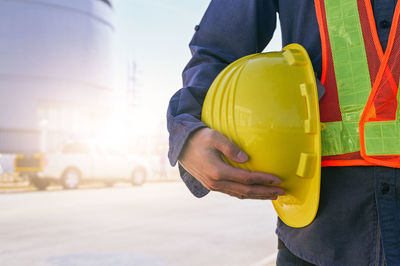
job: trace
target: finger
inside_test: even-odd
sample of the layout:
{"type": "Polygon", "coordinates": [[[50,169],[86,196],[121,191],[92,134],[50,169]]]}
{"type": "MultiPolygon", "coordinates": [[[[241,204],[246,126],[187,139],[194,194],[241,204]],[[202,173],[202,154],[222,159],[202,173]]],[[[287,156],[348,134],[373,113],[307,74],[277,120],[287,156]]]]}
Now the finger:
{"type": "Polygon", "coordinates": [[[215,135],[213,136],[215,141],[214,144],[215,148],[222,152],[225,156],[235,162],[239,163],[243,163],[247,161],[249,156],[234,143],[232,142],[219,132],[216,131],[212,133],[215,135]]]}
{"type": "Polygon", "coordinates": [[[246,198],[244,195],[236,194],[228,192],[221,192],[227,194],[233,197],[235,197],[239,199],[245,199],[262,200],[274,200],[278,199],[278,196],[274,196],[269,198],[265,198],[264,196],[257,196],[250,198],[246,198]]]}
{"type": "Polygon", "coordinates": [[[212,190],[217,191],[224,193],[243,199],[275,199],[279,196],[285,193],[283,189],[279,187],[271,187],[259,185],[245,185],[233,182],[225,181],[221,181],[213,184],[212,190]]]}
{"type": "Polygon", "coordinates": [[[216,160],[215,163],[216,169],[218,169],[217,174],[217,180],[221,180],[230,181],[247,185],[277,185],[281,184],[281,180],[276,176],[272,174],[260,172],[256,172],[250,171],[244,169],[236,168],[226,163],[221,160],[216,160]]]}

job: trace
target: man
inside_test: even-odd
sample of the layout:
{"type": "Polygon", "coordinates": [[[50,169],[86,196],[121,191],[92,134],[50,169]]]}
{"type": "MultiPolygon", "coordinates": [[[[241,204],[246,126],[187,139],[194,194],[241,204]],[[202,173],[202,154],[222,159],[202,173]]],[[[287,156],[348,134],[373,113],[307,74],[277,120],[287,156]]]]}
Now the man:
{"type": "Polygon", "coordinates": [[[320,99],[321,121],[328,125],[326,132],[322,132],[323,166],[321,180],[321,196],[318,214],[312,224],[303,228],[290,228],[278,219],[277,232],[279,239],[277,265],[400,265],[400,163],[398,147],[400,140],[399,113],[397,109],[397,90],[400,73],[399,60],[397,54],[400,7],[392,0],[371,1],[367,0],[213,0],[210,5],[195,33],[190,45],[193,56],[183,72],[184,86],[171,99],[168,111],[168,127],[170,134],[170,147],[169,156],[172,166],[178,161],[182,178],[193,194],[198,197],[206,195],[210,190],[222,192],[239,198],[264,199],[274,200],[285,192],[269,184],[279,184],[279,178],[267,173],[251,172],[231,167],[221,160],[221,154],[239,163],[244,162],[248,159],[247,155],[222,135],[206,126],[201,120],[201,110],[204,98],[210,85],[219,72],[231,62],[246,55],[262,51],[270,40],[275,29],[276,14],[279,13],[283,45],[298,43],[304,46],[308,52],[317,76],[326,88],[326,93],[319,92],[320,99]],[[390,52],[384,54],[387,44],[390,52]]]}

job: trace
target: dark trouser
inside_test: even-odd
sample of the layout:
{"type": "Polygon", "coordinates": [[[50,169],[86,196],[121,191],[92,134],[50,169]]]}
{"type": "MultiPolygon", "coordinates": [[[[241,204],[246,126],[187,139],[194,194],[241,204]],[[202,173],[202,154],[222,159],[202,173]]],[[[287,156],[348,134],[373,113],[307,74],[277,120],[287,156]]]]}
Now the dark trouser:
{"type": "Polygon", "coordinates": [[[279,243],[279,247],[276,265],[279,266],[314,266],[314,264],[309,263],[299,258],[293,254],[286,248],[282,242],[279,243]]]}

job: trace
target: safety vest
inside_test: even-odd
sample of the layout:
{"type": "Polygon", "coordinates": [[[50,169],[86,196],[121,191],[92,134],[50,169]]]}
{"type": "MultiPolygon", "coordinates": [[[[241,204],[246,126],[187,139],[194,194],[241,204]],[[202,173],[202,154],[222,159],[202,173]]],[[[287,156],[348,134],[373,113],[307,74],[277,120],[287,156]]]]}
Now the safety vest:
{"type": "Polygon", "coordinates": [[[383,52],[377,33],[373,12],[370,0],[314,0],[322,44],[322,72],[321,81],[327,90],[320,102],[320,114],[323,128],[321,132],[322,146],[322,166],[379,165],[400,168],[400,112],[398,107],[399,97],[398,91],[400,74],[400,31],[399,22],[400,6],[398,2],[395,10],[386,51],[383,52]]]}

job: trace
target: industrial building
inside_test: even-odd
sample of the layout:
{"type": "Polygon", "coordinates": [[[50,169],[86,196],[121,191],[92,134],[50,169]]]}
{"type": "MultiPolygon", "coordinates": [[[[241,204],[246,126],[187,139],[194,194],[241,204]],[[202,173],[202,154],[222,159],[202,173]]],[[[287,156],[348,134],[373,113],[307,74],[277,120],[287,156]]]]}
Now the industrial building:
{"type": "Polygon", "coordinates": [[[114,40],[114,32],[112,3],[108,0],[0,0],[0,33],[2,37],[0,43],[0,153],[34,153],[46,150],[53,150],[66,141],[88,138],[101,131],[110,110],[111,96],[116,87],[115,72],[115,62],[113,58],[114,40]]]}

